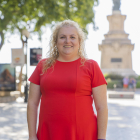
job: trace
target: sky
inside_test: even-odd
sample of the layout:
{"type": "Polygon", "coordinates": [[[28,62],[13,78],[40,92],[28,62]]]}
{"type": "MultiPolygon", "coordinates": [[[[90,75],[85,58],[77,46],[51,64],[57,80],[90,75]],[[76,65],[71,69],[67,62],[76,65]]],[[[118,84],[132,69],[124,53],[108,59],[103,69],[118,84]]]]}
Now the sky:
{"type": "MultiPolygon", "coordinates": [[[[96,31],[93,30],[93,26],[90,23],[87,27],[89,33],[87,38],[85,47],[88,58],[92,59],[98,62],[99,66],[101,62],[101,53],[98,49],[98,44],[102,44],[102,40],[104,40],[104,34],[107,34],[109,30],[109,23],[107,19],[107,15],[112,15],[112,10],[113,4],[112,0],[99,0],[99,5],[95,7],[94,6],[95,16],[95,21],[96,25],[99,29],[96,31]]],[[[122,15],[126,15],[126,19],[124,23],[124,28],[125,32],[129,34],[128,38],[130,39],[132,44],[134,44],[134,49],[132,52],[132,66],[134,71],[139,75],[140,75],[140,15],[139,17],[140,9],[140,0],[121,0],[121,5],[120,9],[122,15]]],[[[0,63],[11,63],[11,48],[21,48],[22,46],[20,39],[18,34],[10,35],[12,34],[8,34],[6,35],[7,37],[5,43],[0,52],[0,63]]],[[[33,36],[32,39],[28,38],[28,49],[31,48],[38,48],[42,46],[43,50],[43,59],[44,57],[45,59],[48,48],[49,40],[51,34],[51,30],[49,26],[45,27],[47,28],[43,28],[44,33],[42,37],[42,42],[39,41],[36,35],[33,36]]],[[[28,77],[29,77],[35,68],[34,66],[29,66],[28,64],[28,77]]],[[[26,71],[26,68],[24,67],[23,73],[27,72],[26,71]]],[[[17,67],[16,70],[19,71],[19,67],[17,67]]]]}

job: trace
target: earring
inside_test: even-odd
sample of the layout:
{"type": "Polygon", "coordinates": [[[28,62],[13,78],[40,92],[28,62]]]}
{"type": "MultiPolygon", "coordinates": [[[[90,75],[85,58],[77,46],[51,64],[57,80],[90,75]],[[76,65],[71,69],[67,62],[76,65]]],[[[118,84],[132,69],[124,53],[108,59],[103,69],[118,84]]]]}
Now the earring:
{"type": "Polygon", "coordinates": [[[58,53],[58,51],[57,46],[55,49],[56,57],[58,53]]]}

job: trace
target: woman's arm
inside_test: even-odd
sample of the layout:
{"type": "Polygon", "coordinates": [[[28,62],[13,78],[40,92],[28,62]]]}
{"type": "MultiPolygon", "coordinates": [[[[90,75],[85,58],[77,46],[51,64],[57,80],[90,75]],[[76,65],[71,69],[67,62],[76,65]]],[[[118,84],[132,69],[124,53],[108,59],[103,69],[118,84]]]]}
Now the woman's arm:
{"type": "Polygon", "coordinates": [[[28,126],[29,136],[29,140],[37,140],[36,134],[36,130],[37,116],[37,112],[40,99],[41,95],[40,88],[40,86],[32,83],[30,83],[29,94],[27,108],[27,118],[28,126]]]}
{"type": "Polygon", "coordinates": [[[95,104],[95,105],[97,112],[97,119],[98,135],[98,139],[106,139],[107,124],[108,120],[108,114],[107,99],[107,87],[106,85],[102,85],[94,88],[92,88],[93,97],[95,104]]]}

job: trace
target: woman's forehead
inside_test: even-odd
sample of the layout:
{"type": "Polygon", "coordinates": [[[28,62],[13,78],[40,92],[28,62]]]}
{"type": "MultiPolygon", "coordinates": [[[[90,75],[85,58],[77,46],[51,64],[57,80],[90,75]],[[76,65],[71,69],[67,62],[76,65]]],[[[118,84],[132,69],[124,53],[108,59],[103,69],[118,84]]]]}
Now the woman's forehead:
{"type": "Polygon", "coordinates": [[[75,27],[71,26],[65,26],[61,27],[58,33],[58,35],[78,35],[77,29],[75,27]]]}

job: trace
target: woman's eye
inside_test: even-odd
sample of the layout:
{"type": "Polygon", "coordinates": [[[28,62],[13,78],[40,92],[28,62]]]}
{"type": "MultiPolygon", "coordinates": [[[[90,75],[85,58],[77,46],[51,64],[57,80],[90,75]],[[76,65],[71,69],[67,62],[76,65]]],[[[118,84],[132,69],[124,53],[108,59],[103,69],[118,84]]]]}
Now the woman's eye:
{"type": "Polygon", "coordinates": [[[65,37],[61,37],[59,38],[63,38],[65,37]]]}
{"type": "Polygon", "coordinates": [[[76,37],[70,37],[74,39],[76,37]]]}

